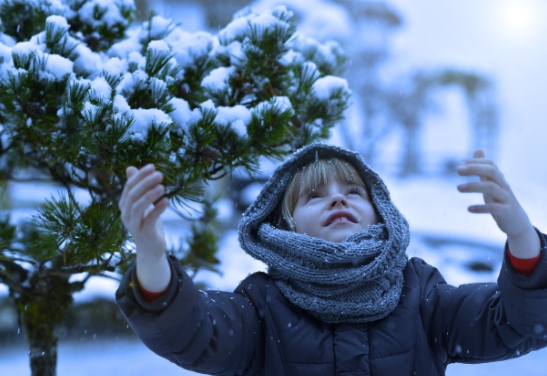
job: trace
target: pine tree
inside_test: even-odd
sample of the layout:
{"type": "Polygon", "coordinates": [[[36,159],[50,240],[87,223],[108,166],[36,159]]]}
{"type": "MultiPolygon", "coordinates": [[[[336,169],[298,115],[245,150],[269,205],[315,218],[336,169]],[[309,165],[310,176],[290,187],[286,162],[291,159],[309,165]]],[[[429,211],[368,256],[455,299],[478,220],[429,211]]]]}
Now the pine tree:
{"type": "Polygon", "coordinates": [[[153,163],[164,173],[167,196],[174,207],[182,207],[192,201],[202,203],[204,215],[192,225],[190,238],[181,250],[172,250],[187,269],[214,268],[217,239],[209,224],[215,217],[215,210],[203,193],[207,182],[229,175],[236,167],[255,174],[260,156],[279,159],[303,145],[328,136],[329,129],[342,118],[350,94],[345,80],[339,78],[345,57],[335,43],[320,44],[297,33],[289,10],[281,6],[257,15],[246,9],[235,15],[233,21],[215,36],[205,32],[189,33],[161,16],[152,15],[143,24],[134,24],[134,0],[105,1],[101,0],[2,0],[0,5],[0,180],[4,188],[9,181],[32,180],[54,182],[65,188],[61,193],[44,201],[30,221],[13,223],[7,210],[0,219],[0,283],[6,284],[19,312],[21,324],[29,343],[30,364],[33,375],[54,375],[56,371],[58,329],[73,301],[72,294],[83,289],[88,278],[109,273],[122,273],[134,259],[134,247],[120,220],[117,205],[125,179],[125,168],[153,163]],[[88,191],[89,201],[84,204],[75,198],[75,189],[88,191]],[[85,273],[84,279],[74,283],[70,278],[77,273],[85,273]]]}

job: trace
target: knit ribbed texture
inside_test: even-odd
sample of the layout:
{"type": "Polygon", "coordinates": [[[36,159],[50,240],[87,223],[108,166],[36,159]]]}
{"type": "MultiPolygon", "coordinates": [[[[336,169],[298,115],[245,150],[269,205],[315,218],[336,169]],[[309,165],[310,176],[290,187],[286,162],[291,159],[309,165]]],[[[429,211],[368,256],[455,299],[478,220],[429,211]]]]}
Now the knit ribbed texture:
{"type": "Polygon", "coordinates": [[[280,290],[287,299],[326,323],[363,323],[380,319],[388,315],[396,306],[400,298],[403,282],[403,273],[407,260],[405,252],[409,242],[408,223],[392,203],[386,186],[377,174],[368,167],[359,154],[337,147],[320,144],[312,144],[298,151],[276,170],[255,201],[245,212],[239,226],[240,243],[245,251],[268,265],[268,272],[274,279],[280,290]],[[381,219],[381,223],[369,226],[341,242],[332,242],[276,228],[267,221],[278,206],[290,179],[297,170],[314,159],[337,158],[351,162],[366,183],[372,200],[381,219]]]}

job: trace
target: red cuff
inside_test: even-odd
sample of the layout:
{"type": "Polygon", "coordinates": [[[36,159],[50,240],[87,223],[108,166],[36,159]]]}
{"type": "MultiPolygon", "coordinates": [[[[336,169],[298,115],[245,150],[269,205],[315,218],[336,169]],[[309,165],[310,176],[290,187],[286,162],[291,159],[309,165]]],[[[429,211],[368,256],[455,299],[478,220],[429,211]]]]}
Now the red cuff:
{"type": "Polygon", "coordinates": [[[152,302],[153,301],[163,295],[167,290],[167,289],[164,290],[160,292],[151,292],[147,290],[142,287],[137,278],[137,285],[142,295],[144,300],[148,303],[152,302]]]}
{"type": "Polygon", "coordinates": [[[541,254],[534,258],[527,259],[523,259],[513,256],[507,247],[507,254],[512,265],[515,270],[520,274],[530,277],[535,269],[536,266],[539,261],[541,254]]]}

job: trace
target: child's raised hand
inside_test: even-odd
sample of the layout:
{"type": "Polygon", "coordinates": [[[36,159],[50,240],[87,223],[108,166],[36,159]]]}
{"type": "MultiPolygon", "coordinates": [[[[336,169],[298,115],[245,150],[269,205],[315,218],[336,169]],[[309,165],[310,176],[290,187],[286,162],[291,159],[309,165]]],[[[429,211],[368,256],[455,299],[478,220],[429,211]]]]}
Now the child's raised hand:
{"type": "Polygon", "coordinates": [[[167,198],[161,198],[165,192],[165,188],[161,184],[163,176],[160,172],[156,171],[154,165],[149,164],[139,170],[132,166],[127,168],[127,175],[128,179],[124,187],[119,204],[122,221],[127,229],[132,235],[137,248],[138,255],[147,256],[158,256],[164,254],[166,247],[165,237],[162,223],[159,217],[168,205],[167,198]],[[160,199],[155,205],[153,203],[160,199]]]}
{"type": "Polygon", "coordinates": [[[479,176],[481,180],[458,185],[458,191],[466,193],[483,193],[484,205],[472,205],[467,209],[473,213],[487,213],[491,214],[501,230],[509,235],[521,233],[526,228],[530,225],[529,219],[514,195],[503,175],[496,165],[490,160],[485,158],[483,150],[476,150],[473,157],[474,158],[462,161],[458,167],[458,173],[463,176],[479,176]]]}
{"type": "Polygon", "coordinates": [[[533,257],[539,253],[539,240],[526,213],[516,198],[502,173],[492,161],[486,158],[483,150],[476,150],[472,158],[460,163],[457,170],[459,175],[466,176],[478,176],[481,180],[458,185],[458,191],[465,193],[483,193],[484,204],[468,206],[469,213],[490,213],[500,229],[508,236],[511,253],[517,257],[528,258],[533,257]]]}

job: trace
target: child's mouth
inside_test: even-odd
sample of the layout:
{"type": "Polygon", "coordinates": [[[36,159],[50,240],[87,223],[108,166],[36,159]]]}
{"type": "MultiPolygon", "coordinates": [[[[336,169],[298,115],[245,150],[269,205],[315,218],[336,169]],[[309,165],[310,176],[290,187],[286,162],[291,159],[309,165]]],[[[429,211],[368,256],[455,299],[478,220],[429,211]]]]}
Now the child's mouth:
{"type": "Polygon", "coordinates": [[[357,222],[356,218],[351,215],[350,213],[344,212],[337,212],[339,213],[334,213],[330,216],[326,222],[326,227],[335,224],[355,223],[357,222]]]}

